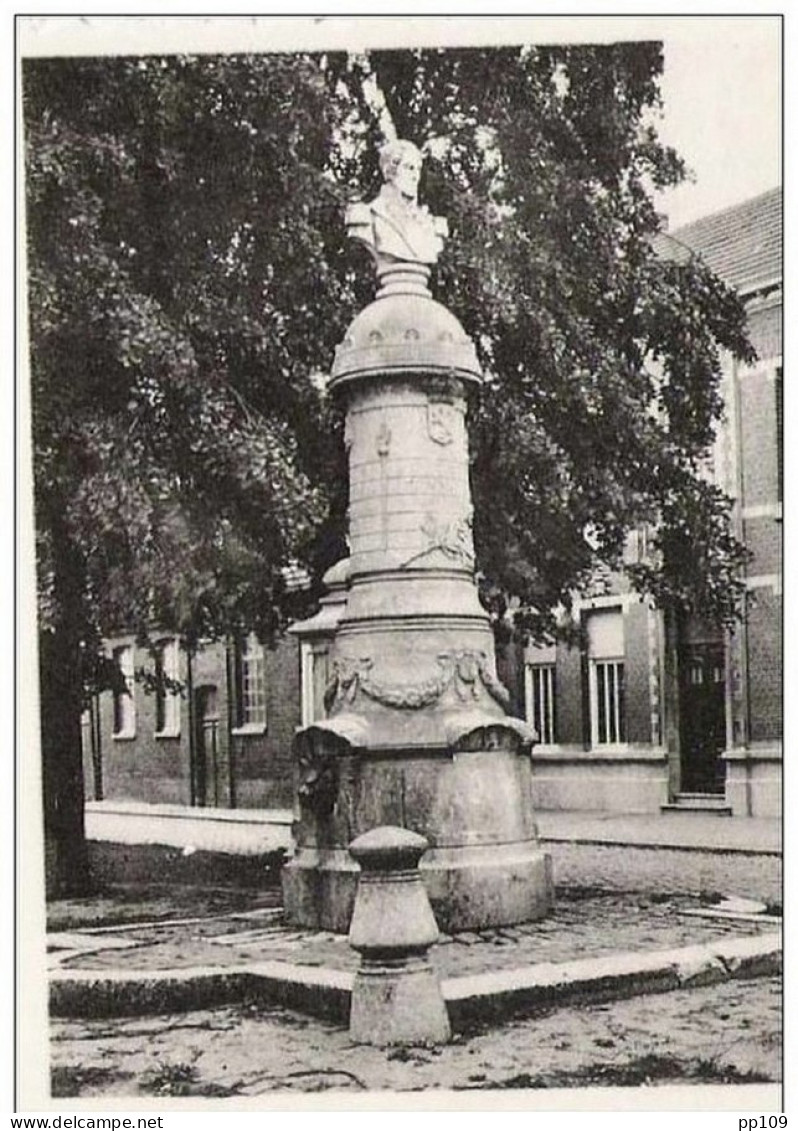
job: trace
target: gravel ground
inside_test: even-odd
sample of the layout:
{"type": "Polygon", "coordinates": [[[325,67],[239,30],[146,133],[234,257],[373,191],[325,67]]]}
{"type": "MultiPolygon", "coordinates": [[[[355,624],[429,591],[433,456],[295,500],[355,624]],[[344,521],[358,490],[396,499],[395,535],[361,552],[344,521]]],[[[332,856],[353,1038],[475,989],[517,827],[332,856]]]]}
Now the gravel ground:
{"type": "MultiPolygon", "coordinates": [[[[553,914],[539,923],[447,936],[432,952],[433,961],[442,976],[455,976],[551,961],[560,962],[633,950],[648,951],[699,944],[723,937],[749,935],[774,930],[774,925],[696,917],[682,912],[708,908],[698,897],[663,898],[615,893],[587,894],[572,890],[559,893],[553,914]]],[[[204,922],[164,924],[93,936],[91,944],[101,948],[105,939],[116,944],[114,949],[59,955],[59,939],[52,939],[53,955],[60,957],[62,969],[101,969],[118,968],[146,970],[191,966],[220,966],[276,959],[304,965],[354,969],[358,961],[345,936],[291,929],[255,908],[251,918],[210,918],[204,922]],[[116,949],[122,939],[132,945],[123,950],[116,949]]]]}
{"type": "Polygon", "coordinates": [[[761,978],[602,1004],[556,1009],[542,1015],[460,1035],[446,1047],[382,1050],[353,1045],[345,1028],[277,1008],[235,1007],[174,1015],[107,1021],[58,1021],[52,1025],[51,1059],[53,1097],[256,1096],[276,1092],[465,1090],[777,1082],[781,1072],[781,980],[761,978]]]}

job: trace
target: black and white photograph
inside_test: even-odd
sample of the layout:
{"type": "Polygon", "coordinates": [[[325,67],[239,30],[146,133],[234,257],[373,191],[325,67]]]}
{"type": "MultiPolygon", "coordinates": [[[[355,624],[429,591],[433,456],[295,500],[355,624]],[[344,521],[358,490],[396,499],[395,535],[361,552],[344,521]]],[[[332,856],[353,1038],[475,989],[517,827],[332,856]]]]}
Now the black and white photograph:
{"type": "Polygon", "coordinates": [[[17,615],[16,1110],[152,1113],[443,1108],[747,1112],[745,1128],[784,1126],[783,858],[783,16],[665,17],[17,16],[17,615]]]}

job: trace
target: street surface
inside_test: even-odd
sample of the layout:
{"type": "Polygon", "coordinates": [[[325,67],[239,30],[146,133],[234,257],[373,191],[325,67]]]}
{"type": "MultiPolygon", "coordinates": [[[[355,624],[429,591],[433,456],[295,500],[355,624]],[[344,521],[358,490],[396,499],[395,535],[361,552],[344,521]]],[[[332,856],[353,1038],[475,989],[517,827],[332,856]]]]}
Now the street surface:
{"type": "Polygon", "coordinates": [[[453,1044],[437,1049],[414,1048],[388,1051],[352,1045],[346,1028],[282,1010],[243,1006],[164,1016],[93,1021],[59,1021],[52,1025],[52,1075],[54,1096],[108,1097],[165,1096],[255,1096],[288,1089],[295,1092],[523,1088],[778,1082],[781,1074],[781,980],[764,978],[652,995],[607,1004],[560,1008],[547,1014],[457,1036],[453,1044]]]}

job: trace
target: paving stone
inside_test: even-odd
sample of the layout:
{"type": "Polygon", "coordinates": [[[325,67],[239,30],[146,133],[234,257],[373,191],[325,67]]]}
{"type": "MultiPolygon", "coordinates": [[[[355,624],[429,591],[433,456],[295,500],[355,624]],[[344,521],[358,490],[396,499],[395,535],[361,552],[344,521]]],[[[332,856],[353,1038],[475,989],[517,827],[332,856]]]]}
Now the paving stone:
{"type": "MultiPolygon", "coordinates": [[[[755,936],[774,927],[765,921],[714,920],[688,916],[677,912],[700,911],[703,906],[695,896],[653,904],[629,894],[612,892],[580,898],[559,898],[550,918],[523,926],[462,933],[432,948],[432,959],[442,976],[533,964],[546,955],[563,961],[638,948],[649,950],[677,947],[735,936],[755,936]]],[[[271,955],[299,963],[353,970],[358,962],[344,935],[299,931],[275,923],[257,927],[244,919],[208,924],[206,933],[199,933],[195,926],[159,924],[157,931],[133,929],[115,938],[135,940],[137,945],[125,953],[126,969],[167,968],[182,964],[218,966],[246,960],[268,960],[271,955]]],[[[70,969],[111,968],[120,965],[115,953],[104,949],[91,954],[76,950],[62,953],[57,963],[70,969]]]]}

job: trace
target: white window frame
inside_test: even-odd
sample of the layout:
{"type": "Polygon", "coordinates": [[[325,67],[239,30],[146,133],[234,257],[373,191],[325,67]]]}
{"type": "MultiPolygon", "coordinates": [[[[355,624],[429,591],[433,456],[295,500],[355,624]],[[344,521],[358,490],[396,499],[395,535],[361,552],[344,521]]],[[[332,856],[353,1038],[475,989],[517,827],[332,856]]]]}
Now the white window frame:
{"type": "MultiPolygon", "coordinates": [[[[176,738],[180,736],[181,711],[180,713],[181,696],[178,691],[156,689],[156,738],[176,738]],[[162,697],[163,707],[163,727],[157,730],[158,701],[162,697]]],[[[177,681],[180,677],[179,644],[176,637],[160,639],[156,644],[156,649],[160,655],[156,660],[156,666],[162,666],[163,674],[167,679],[177,681]]]]}
{"type": "MultiPolygon", "coordinates": [[[[589,644],[588,667],[588,676],[590,739],[591,749],[607,752],[621,752],[629,749],[626,733],[626,710],[627,702],[625,653],[609,649],[596,655],[589,644]],[[605,735],[602,739],[600,724],[600,694],[603,700],[605,735]],[[613,679],[600,679],[600,668],[613,673],[613,679]],[[624,694],[619,693],[622,685],[624,694]]],[[[603,612],[608,613],[612,610],[620,619],[620,632],[623,632],[623,605],[604,606],[603,612]]],[[[621,640],[616,642],[616,647],[624,644],[621,640]]]]}
{"type": "Polygon", "coordinates": [[[135,666],[135,653],[133,644],[123,644],[113,648],[112,657],[119,667],[125,680],[128,694],[113,692],[113,716],[112,739],[117,740],[128,740],[136,738],[135,666]],[[117,727],[117,712],[121,715],[121,725],[117,727]]]}
{"type": "Polygon", "coordinates": [[[232,730],[233,735],[251,735],[264,734],[267,729],[267,712],[265,654],[263,646],[254,634],[248,634],[236,647],[235,703],[237,723],[232,730]],[[256,681],[260,683],[260,688],[255,687],[255,698],[250,697],[250,688],[256,681]],[[248,717],[252,707],[258,707],[257,714],[263,717],[248,717]],[[258,697],[261,701],[260,705],[256,704],[258,697]],[[251,700],[251,707],[248,703],[248,696],[251,700]]]}
{"type": "Polygon", "coordinates": [[[556,664],[552,662],[526,662],[525,667],[525,693],[526,719],[538,734],[537,748],[551,748],[557,744],[556,729],[556,664]],[[535,682],[539,679],[542,685],[539,697],[543,706],[545,718],[539,719],[535,707],[535,682]]]}
{"type": "Polygon", "coordinates": [[[81,748],[84,755],[90,755],[92,750],[92,723],[91,710],[87,708],[81,712],[81,748]]]}
{"type": "Polygon", "coordinates": [[[302,727],[308,727],[315,721],[314,670],[315,659],[313,646],[309,641],[303,640],[300,644],[300,685],[301,715],[302,727]]]}
{"type": "Polygon", "coordinates": [[[328,639],[315,638],[300,641],[300,671],[301,723],[304,728],[327,716],[323,702],[323,694],[317,699],[318,683],[325,677],[330,657],[328,639]],[[319,665],[325,665],[322,670],[319,665]]]}

